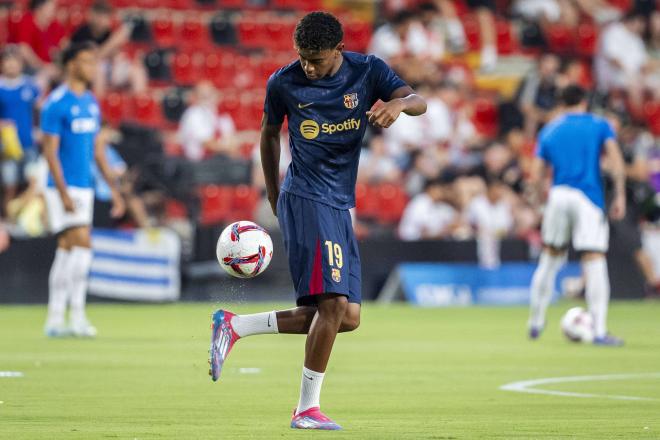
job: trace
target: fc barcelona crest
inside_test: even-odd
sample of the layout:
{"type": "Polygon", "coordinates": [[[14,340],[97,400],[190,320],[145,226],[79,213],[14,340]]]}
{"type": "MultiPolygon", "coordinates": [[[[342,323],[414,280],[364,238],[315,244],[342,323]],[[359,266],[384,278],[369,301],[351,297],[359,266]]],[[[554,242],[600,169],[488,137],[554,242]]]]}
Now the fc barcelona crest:
{"type": "Polygon", "coordinates": [[[350,94],[345,94],[344,97],[344,104],[347,109],[352,109],[356,108],[359,102],[357,93],[352,93],[350,94]]]}
{"type": "Polygon", "coordinates": [[[333,268],[332,271],[332,278],[334,282],[339,283],[341,280],[341,274],[339,269],[333,268]]]}

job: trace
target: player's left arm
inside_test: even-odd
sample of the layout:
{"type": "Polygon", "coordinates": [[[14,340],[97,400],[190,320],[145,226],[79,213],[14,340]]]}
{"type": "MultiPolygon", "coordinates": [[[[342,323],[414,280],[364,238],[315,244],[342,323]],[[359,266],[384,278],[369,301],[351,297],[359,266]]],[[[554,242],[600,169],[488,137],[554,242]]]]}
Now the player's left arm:
{"type": "Polygon", "coordinates": [[[416,94],[410,86],[405,85],[396,89],[391,95],[389,100],[385,104],[374,110],[366,112],[370,123],[377,127],[388,128],[398,117],[402,112],[411,116],[418,116],[424,114],[427,108],[426,100],[421,96],[416,94]]]}
{"type": "Polygon", "coordinates": [[[605,151],[610,167],[610,172],[614,185],[614,195],[610,209],[610,217],[614,220],[620,220],[625,217],[626,209],[625,178],[625,164],[621,150],[618,144],[614,138],[610,138],[605,141],[605,151]]]}
{"type": "Polygon", "coordinates": [[[124,200],[119,189],[118,180],[107,161],[106,152],[107,138],[103,129],[97,134],[95,140],[94,157],[98,167],[103,177],[111,189],[111,194],[113,206],[111,212],[111,216],[114,218],[121,218],[124,214],[126,209],[124,200]]]}

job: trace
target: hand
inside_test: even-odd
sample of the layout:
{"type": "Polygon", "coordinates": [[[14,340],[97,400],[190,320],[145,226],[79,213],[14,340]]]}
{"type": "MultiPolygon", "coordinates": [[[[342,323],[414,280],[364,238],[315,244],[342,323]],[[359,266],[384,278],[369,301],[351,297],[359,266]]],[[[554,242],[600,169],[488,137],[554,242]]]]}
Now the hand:
{"type": "Polygon", "coordinates": [[[279,196],[279,192],[276,193],[272,195],[270,193],[268,196],[269,203],[270,203],[273,214],[277,217],[277,203],[279,196]]]}
{"type": "Polygon", "coordinates": [[[61,193],[61,197],[62,203],[66,212],[70,213],[74,213],[75,211],[75,204],[73,200],[66,191],[65,193],[61,193]]]}
{"type": "Polygon", "coordinates": [[[110,214],[112,218],[117,219],[123,217],[126,211],[126,207],[125,204],[124,199],[121,194],[117,191],[112,191],[112,203],[113,205],[110,214]]]}
{"type": "Polygon", "coordinates": [[[610,208],[610,218],[615,221],[621,220],[625,217],[626,211],[626,203],[625,196],[621,195],[615,197],[610,208]]]}
{"type": "Polygon", "coordinates": [[[5,230],[1,223],[0,226],[0,253],[7,249],[9,246],[10,242],[10,238],[7,232],[5,230]]]}
{"type": "Polygon", "coordinates": [[[390,127],[404,109],[404,105],[402,99],[393,99],[373,111],[366,112],[368,118],[368,122],[375,126],[375,127],[386,128],[390,127]]]}

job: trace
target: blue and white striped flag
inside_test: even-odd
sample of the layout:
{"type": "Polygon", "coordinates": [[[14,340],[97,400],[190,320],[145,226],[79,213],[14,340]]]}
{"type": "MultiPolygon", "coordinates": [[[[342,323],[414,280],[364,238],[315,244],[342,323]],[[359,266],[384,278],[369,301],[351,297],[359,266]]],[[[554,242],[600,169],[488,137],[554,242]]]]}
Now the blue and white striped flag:
{"type": "Polygon", "coordinates": [[[89,278],[89,293],[98,296],[126,300],[151,301],[174,301],[180,298],[180,239],[173,231],[161,228],[127,231],[94,229],[92,233],[92,246],[94,255],[89,278]]]}

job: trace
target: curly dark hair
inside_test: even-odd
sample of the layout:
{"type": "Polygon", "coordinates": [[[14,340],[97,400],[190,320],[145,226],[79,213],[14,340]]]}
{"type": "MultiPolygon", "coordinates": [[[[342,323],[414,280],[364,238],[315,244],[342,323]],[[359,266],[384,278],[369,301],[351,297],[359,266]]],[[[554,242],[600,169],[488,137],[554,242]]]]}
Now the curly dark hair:
{"type": "Polygon", "coordinates": [[[294,40],[298,48],[306,50],[318,51],[330,49],[334,49],[342,40],[344,35],[341,24],[335,16],[329,13],[320,11],[316,11],[308,14],[301,19],[297,25],[294,32],[294,40]]]}
{"type": "Polygon", "coordinates": [[[60,55],[60,59],[62,66],[66,66],[69,62],[75,59],[80,52],[87,51],[94,51],[97,47],[95,43],[91,41],[84,41],[82,42],[72,43],[62,51],[60,55]]]}

